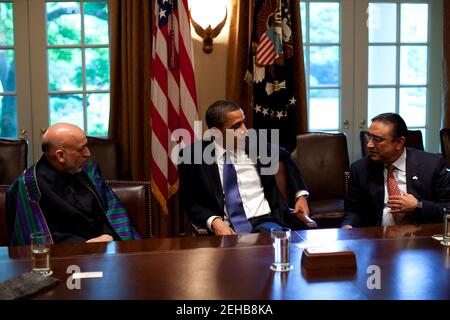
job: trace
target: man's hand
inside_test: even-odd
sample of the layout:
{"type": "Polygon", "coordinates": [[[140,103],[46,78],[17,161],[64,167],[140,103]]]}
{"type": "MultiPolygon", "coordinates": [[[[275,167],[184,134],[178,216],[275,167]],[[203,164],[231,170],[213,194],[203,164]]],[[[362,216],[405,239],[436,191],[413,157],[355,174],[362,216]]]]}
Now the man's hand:
{"type": "Polygon", "coordinates": [[[342,229],[350,229],[353,227],[350,225],[345,225],[340,228],[342,229]]]}
{"type": "Polygon", "coordinates": [[[309,228],[317,228],[317,223],[311,219],[309,217],[309,209],[306,197],[305,196],[301,196],[297,198],[297,199],[294,210],[295,211],[291,212],[294,216],[309,228]]]}
{"type": "Polygon", "coordinates": [[[236,234],[234,230],[220,218],[215,218],[217,219],[214,219],[211,225],[215,235],[234,235],[236,234]]]}
{"type": "Polygon", "coordinates": [[[295,207],[293,213],[294,214],[300,213],[303,214],[307,216],[309,216],[309,208],[306,197],[305,196],[301,196],[296,200],[295,207]]]}
{"type": "Polygon", "coordinates": [[[113,238],[112,236],[107,234],[104,234],[98,237],[87,240],[86,243],[104,242],[109,242],[113,240],[113,238]]]}
{"type": "Polygon", "coordinates": [[[412,194],[409,194],[405,193],[407,194],[393,196],[389,197],[387,206],[392,209],[391,210],[392,214],[399,213],[408,213],[413,211],[416,209],[418,201],[412,194]]]}

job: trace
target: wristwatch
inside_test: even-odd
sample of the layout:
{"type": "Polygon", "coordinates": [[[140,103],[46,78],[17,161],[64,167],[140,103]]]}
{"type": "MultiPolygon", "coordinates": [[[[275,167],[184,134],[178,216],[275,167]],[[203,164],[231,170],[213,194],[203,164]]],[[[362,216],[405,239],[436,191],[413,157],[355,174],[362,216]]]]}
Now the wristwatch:
{"type": "Polygon", "coordinates": [[[416,209],[417,208],[418,208],[422,209],[423,205],[422,201],[417,201],[416,209]]]}

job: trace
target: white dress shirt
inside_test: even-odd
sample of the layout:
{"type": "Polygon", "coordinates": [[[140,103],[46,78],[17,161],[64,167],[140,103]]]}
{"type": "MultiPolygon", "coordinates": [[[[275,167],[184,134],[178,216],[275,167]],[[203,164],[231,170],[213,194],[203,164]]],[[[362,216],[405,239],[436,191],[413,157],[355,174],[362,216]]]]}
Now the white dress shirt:
{"type": "MultiPolygon", "coordinates": [[[[401,156],[392,164],[395,168],[393,172],[393,175],[397,182],[400,192],[403,194],[407,193],[406,174],[406,147],[401,156]]],[[[387,205],[388,199],[389,198],[387,186],[387,180],[388,170],[386,166],[384,169],[384,205],[382,221],[382,226],[387,226],[396,225],[392,215],[391,210],[387,205]]]]}
{"type": "MultiPolygon", "coordinates": [[[[264,191],[256,164],[248,157],[244,150],[239,149],[235,151],[230,151],[230,159],[234,166],[236,171],[238,187],[247,219],[249,219],[265,215],[270,214],[271,210],[269,204],[264,195],[264,191]]],[[[226,150],[221,146],[214,142],[217,162],[221,184],[223,190],[223,172],[226,150]]],[[[212,230],[211,223],[216,218],[222,218],[218,216],[211,216],[207,221],[207,226],[212,230]]],[[[296,193],[296,198],[301,195],[309,196],[309,192],[302,190],[296,193]]],[[[227,208],[225,203],[224,213],[225,211],[224,221],[229,224],[228,213],[227,208]]]]}
{"type": "MultiPolygon", "coordinates": [[[[271,212],[270,206],[264,196],[264,192],[260,177],[257,170],[256,166],[243,150],[234,151],[229,151],[231,161],[234,165],[236,171],[238,187],[247,219],[248,219],[268,214],[271,212]]],[[[216,143],[214,143],[221,184],[223,190],[223,172],[226,150],[221,146],[216,143]]],[[[212,230],[211,226],[212,222],[217,216],[212,216],[207,221],[208,227],[212,230]]],[[[229,222],[226,204],[224,210],[225,214],[224,221],[229,222]]]]}

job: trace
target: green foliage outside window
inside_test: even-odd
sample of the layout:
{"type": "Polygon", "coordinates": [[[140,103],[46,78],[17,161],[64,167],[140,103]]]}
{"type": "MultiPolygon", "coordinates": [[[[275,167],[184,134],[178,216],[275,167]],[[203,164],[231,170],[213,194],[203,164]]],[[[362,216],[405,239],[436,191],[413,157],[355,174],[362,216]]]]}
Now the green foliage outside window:
{"type": "MultiPolygon", "coordinates": [[[[109,43],[108,30],[108,15],[106,2],[94,2],[84,3],[82,8],[78,2],[67,2],[63,3],[51,2],[47,4],[47,22],[48,44],[53,46],[48,50],[49,80],[49,90],[54,91],[81,91],[83,87],[83,74],[85,78],[85,90],[109,90],[110,83],[109,66],[109,48],[105,46],[109,43]],[[82,68],[82,53],[78,46],[82,44],[95,47],[84,47],[85,63],[85,69],[82,68]],[[84,38],[82,34],[82,21],[84,21],[84,38]],[[82,20],[81,12],[84,8],[84,16],[82,20]],[[68,45],[72,48],[61,47],[68,45]]],[[[80,101],[74,98],[74,94],[58,94],[50,108],[50,122],[69,121],[83,126],[80,107],[80,101]]],[[[105,107],[109,112],[109,99],[89,99],[85,96],[85,101],[87,109],[87,119],[88,127],[86,132],[90,135],[107,135],[109,116],[104,114],[105,107]],[[102,105],[91,106],[91,103],[102,105]]]]}
{"type": "MultiPolygon", "coordinates": [[[[61,121],[70,121],[83,127],[83,100],[86,104],[88,129],[88,135],[107,135],[109,118],[109,92],[100,94],[107,98],[97,99],[92,99],[87,96],[91,90],[109,91],[110,84],[109,63],[109,46],[108,6],[106,1],[100,2],[46,2],[47,23],[48,65],[48,85],[50,93],[49,102],[50,124],[61,121]],[[82,69],[82,50],[85,50],[85,70],[82,69]],[[83,74],[86,79],[83,87],[83,74]],[[83,97],[83,89],[87,90],[83,97]]],[[[3,46],[14,46],[14,36],[13,3],[3,1],[0,5],[0,137],[17,137],[17,115],[15,99],[11,94],[15,94],[15,72],[14,49],[2,49],[3,46]],[[2,96],[1,93],[10,93],[2,96]]]]}

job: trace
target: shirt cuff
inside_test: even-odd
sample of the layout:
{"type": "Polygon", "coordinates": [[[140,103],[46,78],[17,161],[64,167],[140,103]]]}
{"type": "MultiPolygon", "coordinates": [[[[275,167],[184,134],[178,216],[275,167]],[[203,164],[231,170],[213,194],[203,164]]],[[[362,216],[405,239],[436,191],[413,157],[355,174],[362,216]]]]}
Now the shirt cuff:
{"type": "Polygon", "coordinates": [[[295,196],[295,201],[297,201],[300,196],[305,196],[307,198],[309,196],[309,192],[305,190],[301,190],[297,192],[295,196]]]}
{"type": "Polygon", "coordinates": [[[214,231],[212,228],[212,224],[213,220],[217,218],[222,219],[220,216],[212,216],[208,218],[206,224],[207,222],[207,226],[211,231],[215,232],[214,231]]]}

